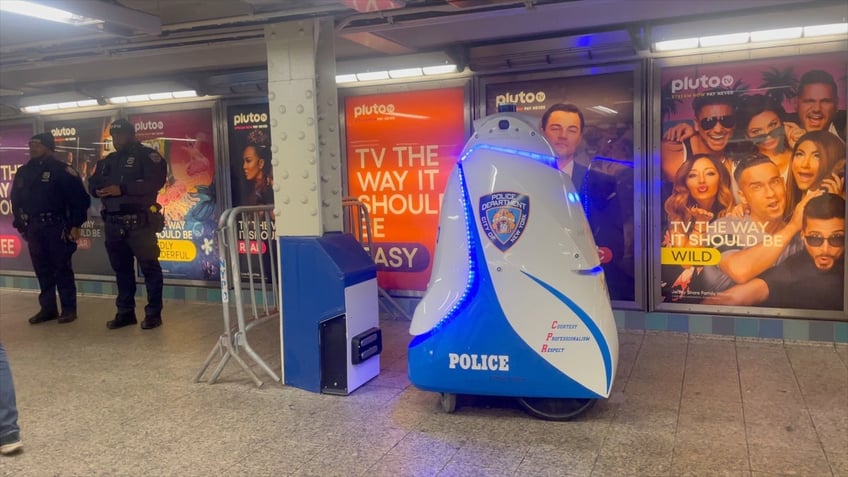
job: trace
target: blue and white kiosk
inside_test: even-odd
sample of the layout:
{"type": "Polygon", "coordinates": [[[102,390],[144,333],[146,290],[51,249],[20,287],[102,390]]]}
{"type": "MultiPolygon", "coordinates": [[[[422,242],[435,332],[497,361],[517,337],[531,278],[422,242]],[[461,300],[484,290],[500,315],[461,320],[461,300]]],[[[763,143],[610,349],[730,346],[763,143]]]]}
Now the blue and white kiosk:
{"type": "Polygon", "coordinates": [[[578,196],[570,177],[557,169],[553,150],[534,125],[537,120],[513,112],[503,112],[475,121],[475,134],[467,143],[447,185],[443,202],[434,265],[427,293],[416,308],[409,332],[413,335],[408,352],[409,380],[419,388],[440,393],[442,406],[447,413],[456,410],[456,394],[515,396],[533,416],[554,420],[568,420],[589,409],[596,400],[609,397],[618,359],[617,331],[597,250],[578,196]]]}

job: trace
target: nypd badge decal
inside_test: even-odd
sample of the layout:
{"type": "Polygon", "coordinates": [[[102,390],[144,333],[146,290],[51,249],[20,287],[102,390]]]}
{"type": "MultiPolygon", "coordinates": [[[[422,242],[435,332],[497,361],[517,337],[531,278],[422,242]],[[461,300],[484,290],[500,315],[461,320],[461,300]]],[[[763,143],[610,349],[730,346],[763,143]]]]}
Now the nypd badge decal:
{"type": "Polygon", "coordinates": [[[494,245],[504,252],[517,242],[525,229],[529,217],[530,207],[530,200],[528,196],[513,192],[497,192],[480,197],[479,210],[481,224],[484,231],[494,245]]]}

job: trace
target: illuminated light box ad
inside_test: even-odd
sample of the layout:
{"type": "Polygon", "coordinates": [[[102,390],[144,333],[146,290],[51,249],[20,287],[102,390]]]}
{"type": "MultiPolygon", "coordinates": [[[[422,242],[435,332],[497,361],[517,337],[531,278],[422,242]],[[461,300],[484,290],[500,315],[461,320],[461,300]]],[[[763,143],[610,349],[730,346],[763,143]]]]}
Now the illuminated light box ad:
{"type": "Polygon", "coordinates": [[[588,218],[604,273],[611,300],[634,301],[636,296],[636,273],[634,219],[634,71],[595,74],[590,76],[565,76],[523,80],[493,78],[485,88],[486,114],[494,114],[500,104],[513,104],[517,112],[539,118],[539,125],[557,155],[559,168],[570,174],[588,218]],[[551,111],[547,126],[543,129],[541,122],[547,111],[551,111]],[[583,117],[583,126],[579,121],[577,110],[583,117]]]}
{"type": "Polygon", "coordinates": [[[33,134],[32,126],[27,124],[21,125],[0,125],[0,272],[7,271],[24,271],[31,272],[32,268],[27,245],[13,225],[14,217],[12,211],[11,197],[12,185],[17,169],[29,160],[28,140],[33,134]]]}
{"type": "MultiPolygon", "coordinates": [[[[659,294],[663,303],[674,304],[844,311],[845,192],[846,76],[848,61],[843,53],[836,53],[661,68],[661,150],[655,183],[661,184],[660,206],[654,214],[660,227],[653,239],[659,261],[659,294]]],[[[832,313],[844,320],[845,313],[832,313]]]]}
{"type": "MultiPolygon", "coordinates": [[[[269,107],[267,103],[262,104],[232,105],[227,108],[227,125],[230,163],[232,203],[233,207],[243,206],[274,205],[273,184],[274,178],[273,174],[269,114],[269,107]]],[[[242,278],[248,278],[251,270],[255,278],[260,275],[260,264],[257,258],[261,253],[265,274],[269,276],[272,262],[270,254],[276,253],[274,249],[269,250],[266,240],[275,235],[274,221],[270,221],[271,227],[267,226],[265,221],[261,219],[257,238],[256,225],[250,223],[244,224],[240,221],[235,224],[238,230],[238,246],[240,257],[240,271],[242,278]],[[255,257],[248,271],[247,256],[255,257]],[[247,240],[245,234],[251,235],[247,240]]]]}
{"type": "Polygon", "coordinates": [[[464,145],[466,136],[464,87],[455,88],[348,97],[345,101],[347,163],[349,194],[365,204],[371,217],[379,286],[385,289],[422,291],[426,289],[431,272],[438,227],[441,201],[448,178],[464,145]]]}
{"type": "Polygon", "coordinates": [[[160,249],[160,260],[165,278],[208,281],[219,280],[219,261],[216,235],[217,221],[217,206],[214,180],[215,164],[212,112],[208,109],[130,115],[129,120],[134,126],[138,140],[159,152],[168,161],[168,179],[158,198],[166,218],[165,229],[157,235],[160,249]]]}

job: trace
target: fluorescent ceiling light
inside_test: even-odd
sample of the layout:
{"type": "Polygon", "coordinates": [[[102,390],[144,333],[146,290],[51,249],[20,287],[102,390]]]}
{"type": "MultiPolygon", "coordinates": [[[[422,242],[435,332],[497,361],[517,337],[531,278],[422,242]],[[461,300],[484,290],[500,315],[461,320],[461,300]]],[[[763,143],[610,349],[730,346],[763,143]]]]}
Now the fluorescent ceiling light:
{"type": "Polygon", "coordinates": [[[344,74],[340,75],[336,75],[336,83],[339,84],[349,83],[356,82],[357,80],[356,74],[344,74]]]}
{"type": "Polygon", "coordinates": [[[447,74],[456,72],[457,68],[455,64],[448,64],[444,65],[432,66],[422,68],[424,75],[430,75],[447,74]]]}
{"type": "Polygon", "coordinates": [[[687,38],[684,39],[661,41],[655,43],[655,51],[670,51],[675,50],[697,48],[699,45],[699,38],[687,38]]]}
{"type": "Polygon", "coordinates": [[[369,81],[389,79],[389,75],[387,71],[377,71],[373,72],[357,73],[356,76],[359,81],[369,81]]]}
{"type": "Polygon", "coordinates": [[[27,1],[7,0],[2,0],[0,3],[0,10],[11,13],[28,16],[45,20],[74,25],[87,25],[91,24],[102,23],[99,19],[90,18],[75,14],[71,12],[27,1]]]}
{"type": "Polygon", "coordinates": [[[802,27],[793,27],[791,28],[787,28],[757,31],[755,31],[750,33],[750,38],[752,42],[783,40],[794,39],[800,38],[802,34],[802,27]]]}
{"type": "Polygon", "coordinates": [[[173,99],[173,95],[170,91],[165,93],[158,93],[150,94],[149,97],[150,100],[158,100],[173,99]]]}
{"type": "Polygon", "coordinates": [[[748,31],[743,33],[738,33],[701,37],[699,38],[700,46],[705,47],[710,47],[730,45],[746,43],[749,41],[749,35],[748,31]]]}
{"type": "Polygon", "coordinates": [[[38,105],[24,106],[23,111],[27,113],[35,113],[60,109],[68,109],[98,106],[98,101],[94,99],[90,99],[86,100],[72,101],[57,103],[50,103],[38,105]]]}
{"type": "Polygon", "coordinates": [[[195,90],[184,90],[182,91],[166,92],[134,95],[110,97],[108,101],[113,104],[121,104],[138,102],[157,101],[171,99],[177,99],[197,97],[197,94],[195,90]]]}
{"type": "Polygon", "coordinates": [[[194,90],[184,90],[182,91],[177,91],[170,93],[174,96],[173,97],[178,99],[183,98],[187,98],[196,97],[198,96],[196,91],[194,90]]]}
{"type": "Polygon", "coordinates": [[[413,68],[409,68],[393,70],[389,70],[389,76],[394,79],[403,78],[407,78],[411,77],[422,76],[423,74],[422,68],[418,67],[413,68]]]}
{"type": "Polygon", "coordinates": [[[804,27],[804,36],[809,37],[844,34],[848,33],[848,23],[835,23],[837,24],[832,24],[809,26],[804,27]]]}

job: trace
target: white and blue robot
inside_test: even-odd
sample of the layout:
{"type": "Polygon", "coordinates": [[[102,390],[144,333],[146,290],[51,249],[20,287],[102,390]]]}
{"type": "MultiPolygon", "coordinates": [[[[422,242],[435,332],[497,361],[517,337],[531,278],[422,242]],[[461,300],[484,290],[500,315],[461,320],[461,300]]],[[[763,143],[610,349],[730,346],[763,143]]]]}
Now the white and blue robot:
{"type": "Polygon", "coordinates": [[[579,198],[570,178],[558,170],[551,147],[537,130],[534,119],[506,111],[475,121],[475,130],[449,180],[444,196],[433,271],[426,294],[415,311],[409,332],[414,336],[408,350],[409,379],[418,388],[441,393],[442,407],[448,412],[455,411],[457,394],[513,396],[534,416],[555,420],[568,420],[587,410],[596,400],[609,397],[618,360],[618,341],[616,327],[596,247],[579,198]]]}

